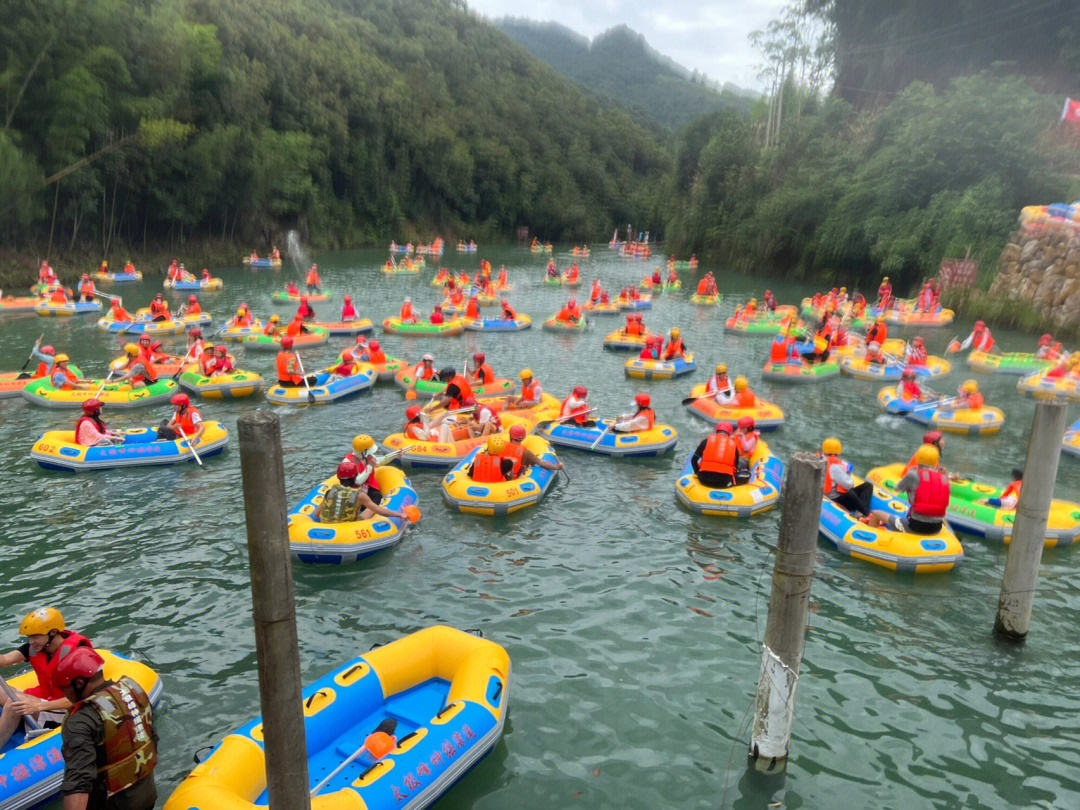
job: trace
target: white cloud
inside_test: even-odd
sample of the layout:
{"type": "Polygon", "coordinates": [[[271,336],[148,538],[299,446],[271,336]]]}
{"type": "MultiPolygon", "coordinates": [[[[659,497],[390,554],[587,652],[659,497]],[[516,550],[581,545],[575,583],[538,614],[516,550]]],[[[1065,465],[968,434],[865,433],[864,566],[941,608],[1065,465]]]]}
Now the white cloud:
{"type": "Polygon", "coordinates": [[[467,0],[469,7],[489,17],[516,16],[542,21],[555,21],[591,38],[615,25],[624,24],[643,34],[652,47],[690,69],[699,71],[720,82],[731,81],[743,87],[761,89],[761,84],[756,75],[760,58],[747,39],[751,32],[765,27],[770,20],[777,18],[790,0],[714,0],[703,2],[688,0],[665,0],[661,5],[651,0],[540,0],[467,0]]]}

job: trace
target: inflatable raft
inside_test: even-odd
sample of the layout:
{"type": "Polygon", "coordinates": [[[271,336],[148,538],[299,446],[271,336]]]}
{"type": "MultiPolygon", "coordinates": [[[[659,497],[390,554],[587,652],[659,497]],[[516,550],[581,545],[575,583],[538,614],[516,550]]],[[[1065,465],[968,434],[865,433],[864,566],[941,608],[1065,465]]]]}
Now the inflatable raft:
{"type": "Polygon", "coordinates": [[[950,309],[941,309],[934,313],[918,312],[906,308],[902,309],[891,309],[882,314],[886,323],[899,326],[922,327],[943,327],[952,323],[954,319],[954,311],[950,309]]]}
{"type": "MultiPolygon", "coordinates": [[[[502,646],[448,627],[435,626],[374,649],[332,671],[303,690],[309,780],[312,787],[341,768],[314,796],[312,810],[419,810],[430,806],[495,746],[503,732],[506,715],[511,661],[502,646]],[[387,719],[393,721],[392,750],[376,762],[366,752],[348,765],[343,765],[387,719]]],[[[268,805],[261,718],[257,718],[227,736],[181,784],[164,804],[164,810],[254,810],[268,805]]]]}
{"type": "MultiPolygon", "coordinates": [[[[441,485],[442,495],[448,505],[464,513],[494,516],[503,516],[536,504],[544,498],[557,476],[557,471],[551,471],[536,465],[529,466],[522,475],[511,481],[492,483],[477,483],[466,472],[477,454],[483,451],[482,445],[470,453],[445,476],[441,485]]],[[[538,436],[527,436],[523,441],[524,447],[546,462],[557,464],[557,458],[549,443],[538,436]]]]}
{"type": "Polygon", "coordinates": [[[563,280],[561,276],[545,276],[543,283],[548,286],[560,286],[563,284],[563,280]]]}
{"type": "Polygon", "coordinates": [[[317,303],[330,301],[333,297],[333,293],[329,291],[318,293],[290,293],[286,291],[279,291],[272,294],[271,297],[273,303],[279,305],[299,304],[301,297],[306,297],[309,303],[317,303]]]}
{"type": "MultiPolygon", "coordinates": [[[[0,753],[4,763],[3,774],[8,777],[0,782],[0,806],[6,810],[20,810],[41,805],[60,790],[64,774],[64,761],[61,754],[62,736],[60,726],[30,740],[25,737],[24,724],[20,723],[0,753]]],[[[126,674],[140,685],[154,707],[159,703],[163,687],[159,676],[146,665],[105,649],[96,648],[96,652],[104,659],[104,677],[115,681],[126,674]]],[[[38,685],[39,681],[32,670],[8,679],[8,683],[15,689],[24,690],[38,685]]]]}
{"type": "Polygon", "coordinates": [[[374,329],[371,319],[358,319],[351,321],[327,322],[315,322],[310,325],[327,331],[330,336],[354,336],[358,334],[369,333],[374,329]]]}
{"type": "MultiPolygon", "coordinates": [[[[199,312],[199,313],[179,315],[175,314],[170,319],[182,325],[183,329],[191,329],[197,327],[205,327],[210,325],[212,321],[212,316],[206,312],[199,312]]],[[[136,313],[136,319],[140,320],[151,321],[151,313],[149,308],[139,308],[136,313]]]]}
{"type": "MultiPolygon", "coordinates": [[[[447,383],[441,382],[437,378],[430,380],[413,380],[413,368],[406,368],[397,372],[394,376],[394,381],[401,387],[406,390],[412,387],[415,381],[415,389],[418,394],[430,395],[439,394],[445,390],[447,383]]],[[[484,384],[470,383],[474,396],[488,395],[509,392],[514,386],[513,381],[503,378],[496,378],[490,383],[484,384]]]]}
{"type": "Polygon", "coordinates": [[[673,449],[677,443],[677,431],[669,425],[655,424],[651,430],[628,433],[617,433],[610,429],[615,421],[611,419],[601,419],[589,427],[582,427],[572,422],[554,423],[538,426],[537,433],[546,438],[553,444],[606,455],[629,457],[660,456],[673,449]]]}
{"type": "MultiPolygon", "coordinates": [[[[111,409],[122,409],[151,406],[166,403],[178,390],[177,383],[170,379],[160,379],[149,386],[134,388],[125,383],[110,383],[98,392],[96,388],[82,389],[54,389],[47,378],[40,378],[27,385],[22,392],[22,397],[31,403],[45,407],[78,409],[82,402],[95,397],[111,409]]],[[[104,380],[87,380],[100,387],[104,380]]]]}
{"type": "MultiPolygon", "coordinates": [[[[1007,544],[1011,538],[1015,510],[1005,510],[984,502],[988,499],[1000,499],[1004,489],[968,479],[950,480],[950,500],[946,519],[953,529],[1007,544]]],[[[1049,547],[1072,544],[1080,533],[1080,504],[1054,499],[1051,504],[1044,546],[1049,547]]],[[[905,467],[902,463],[871,469],[866,477],[876,485],[894,493],[905,467]]],[[[893,495],[901,502],[905,499],[899,495],[893,495]]]]}
{"type": "Polygon", "coordinates": [[[248,265],[252,268],[263,268],[282,267],[282,258],[265,258],[251,259],[249,256],[242,259],[242,263],[248,265]]]}
{"type": "MultiPolygon", "coordinates": [[[[51,431],[44,434],[31,448],[31,459],[44,469],[76,472],[145,466],[157,466],[193,462],[194,457],[186,440],[156,441],[157,427],[123,429],[124,444],[111,445],[83,446],[76,444],[73,431],[51,431]]],[[[220,422],[205,421],[203,434],[194,446],[201,459],[222,453],[228,442],[228,432],[220,422]]]]}
{"type": "Polygon", "coordinates": [[[545,331],[573,333],[585,331],[588,325],[587,316],[583,316],[580,321],[560,321],[554,316],[552,316],[544,322],[542,327],[545,331]]]}
{"type": "Polygon", "coordinates": [[[746,408],[719,404],[714,397],[705,395],[707,385],[703,383],[692,387],[688,396],[698,398],[686,405],[690,413],[714,425],[722,422],[737,426],[738,420],[744,416],[750,416],[755,420],[755,429],[764,432],[776,430],[784,423],[784,412],[780,407],[770,402],[755,397],[755,403],[752,407],[746,408]]]}
{"type": "MultiPolygon", "coordinates": [[[[376,383],[381,382],[392,382],[396,374],[410,365],[406,360],[387,355],[385,361],[380,363],[371,363],[359,359],[361,352],[360,347],[355,347],[351,350],[357,362],[372,366],[376,374],[376,383]]],[[[339,353],[336,363],[339,364],[343,361],[342,355],[339,353]]]]}
{"type": "Polygon", "coordinates": [[[312,372],[317,382],[309,386],[287,387],[276,384],[270,386],[266,392],[266,399],[273,404],[302,406],[312,404],[328,404],[360,393],[371,388],[374,384],[376,373],[371,365],[360,363],[356,373],[344,378],[333,374],[327,369],[312,372]]]}
{"type": "Polygon", "coordinates": [[[977,409],[968,408],[955,410],[949,409],[947,404],[939,406],[936,401],[914,403],[898,399],[895,387],[890,386],[882,389],[878,395],[878,403],[885,412],[901,415],[916,423],[934,427],[943,432],[971,435],[989,435],[999,432],[1006,418],[1000,408],[987,406],[977,409]]]}
{"type": "MultiPolygon", "coordinates": [[[[21,397],[23,389],[28,385],[36,380],[47,378],[42,377],[34,377],[28,372],[1,372],[0,377],[0,399],[15,398],[21,397]]],[[[69,364],[68,368],[79,378],[83,377],[81,370],[69,364]]]]}
{"type": "Polygon", "coordinates": [[[785,324],[790,323],[792,329],[802,328],[803,324],[795,316],[769,314],[771,315],[760,315],[750,318],[732,316],[725,321],[724,328],[726,332],[745,335],[773,336],[781,333],[785,324]]]}
{"type": "Polygon", "coordinates": [[[603,344],[604,348],[619,351],[640,351],[644,347],[647,340],[656,337],[654,334],[646,330],[643,335],[630,335],[626,334],[624,328],[620,328],[611,332],[605,336],[603,344]]]}
{"type": "Polygon", "coordinates": [[[34,312],[40,317],[65,317],[80,314],[95,314],[102,312],[102,305],[100,301],[94,300],[88,302],[78,301],[71,301],[61,304],[45,300],[38,303],[34,306],[34,312]]]}
{"type": "MultiPolygon", "coordinates": [[[[828,497],[823,497],[818,531],[842,553],[896,571],[920,573],[948,572],[963,560],[963,547],[944,521],[940,531],[934,535],[921,535],[896,531],[883,527],[872,528],[828,497]]],[[[871,509],[899,516],[906,514],[908,506],[884,490],[875,487],[871,501],[871,509]]],[[[862,479],[852,476],[856,486],[862,479]]]]}
{"type": "Polygon", "coordinates": [[[97,327],[112,333],[137,335],[146,334],[152,336],[162,336],[178,334],[184,331],[184,324],[179,321],[171,319],[160,321],[117,321],[112,318],[111,311],[97,321],[97,327]]]}
{"type": "Polygon", "coordinates": [[[652,307],[651,295],[642,295],[635,299],[619,297],[617,302],[621,312],[650,310],[652,307]]]}
{"type": "Polygon", "coordinates": [[[137,270],[131,273],[115,273],[109,272],[103,273],[99,271],[90,274],[92,279],[98,283],[124,283],[142,281],[143,277],[142,272],[137,270]]]}
{"type": "MultiPolygon", "coordinates": [[[[453,438],[451,442],[429,441],[422,441],[405,437],[404,433],[395,433],[385,438],[382,444],[390,450],[404,450],[398,458],[401,465],[406,468],[429,469],[449,469],[456,465],[477,447],[485,443],[489,437],[470,438],[467,430],[462,426],[453,428],[453,438]]],[[[504,414],[499,417],[503,427],[502,435],[508,440],[506,431],[515,424],[522,424],[528,431],[533,425],[532,421],[510,414],[504,414]]]]}
{"type": "Polygon", "coordinates": [[[764,366],[762,373],[763,379],[782,382],[802,383],[819,382],[839,375],[840,371],[839,366],[832,361],[812,365],[802,362],[768,363],[764,366]]]}
{"type": "Polygon", "coordinates": [[[779,458],[772,454],[765,442],[759,439],[755,452],[751,457],[751,472],[749,482],[726,488],[712,488],[700,482],[692,467],[692,456],[688,457],[674,486],[679,501],[690,510],[706,515],[714,516],[747,517],[770,509],[776,505],[782,490],[784,467],[779,458]]]}
{"type": "Polygon", "coordinates": [[[171,280],[166,278],[163,282],[163,288],[179,291],[219,291],[223,289],[223,283],[222,279],[217,277],[203,280],[194,278],[177,280],[171,280]]]}
{"type": "Polygon", "coordinates": [[[718,293],[710,295],[704,295],[696,293],[691,296],[690,301],[692,304],[702,306],[716,306],[722,301],[722,295],[718,293]]]}
{"type": "Polygon", "coordinates": [[[614,316],[620,314],[621,311],[617,303],[610,302],[606,304],[600,303],[594,304],[590,302],[584,305],[583,310],[591,316],[614,316]]]}
{"type": "Polygon", "coordinates": [[[1032,396],[1038,399],[1051,399],[1060,397],[1071,402],[1080,401],[1080,378],[1067,374],[1060,377],[1048,377],[1045,370],[1022,377],[1018,382],[1017,389],[1020,393],[1032,396]]]}
{"type": "Polygon", "coordinates": [[[384,333],[417,336],[448,337],[463,334],[464,326],[461,319],[455,317],[441,324],[432,324],[426,320],[422,320],[415,323],[403,323],[400,318],[393,317],[383,320],[382,327],[384,333]]]}
{"type": "Polygon", "coordinates": [[[195,371],[188,371],[181,374],[178,381],[182,388],[204,399],[240,398],[254,395],[263,389],[265,382],[261,376],[254,372],[238,369],[234,371],[209,377],[195,371]]]}
{"type": "MultiPolygon", "coordinates": [[[[332,477],[312,489],[288,515],[290,551],[300,562],[338,564],[350,563],[396,544],[403,538],[409,525],[408,520],[377,515],[367,520],[336,523],[324,523],[311,517],[333,484],[338,484],[338,478],[332,477]]],[[[389,466],[379,466],[373,473],[382,494],[381,506],[397,511],[417,503],[419,497],[402,470],[389,466]]]]}
{"type": "Polygon", "coordinates": [[[530,316],[526,315],[519,315],[513,319],[489,317],[483,318],[470,318],[466,317],[461,320],[466,331],[502,332],[509,332],[522,331],[530,328],[532,323],[530,316]]]}
{"type": "Polygon", "coordinates": [[[214,337],[233,342],[240,342],[245,340],[249,337],[262,334],[264,329],[264,325],[262,321],[258,319],[254,319],[252,325],[248,327],[243,327],[231,325],[224,327],[216,332],[214,337]]]}
{"type": "Polygon", "coordinates": [[[624,373],[629,377],[637,379],[656,380],[668,380],[696,371],[696,361],[692,352],[682,357],[676,357],[670,360],[647,360],[639,358],[629,358],[624,365],[624,373]]]}
{"type": "Polygon", "coordinates": [[[34,311],[37,306],[41,303],[41,299],[36,297],[13,297],[9,296],[0,299],[0,314],[27,312],[34,311]]]}
{"type": "Polygon", "coordinates": [[[951,363],[939,357],[929,356],[925,365],[907,365],[903,363],[870,363],[863,357],[846,356],[840,358],[838,365],[842,373],[860,379],[880,381],[899,381],[905,368],[913,370],[918,378],[935,379],[945,376],[951,371],[951,363]]]}
{"type": "MultiPolygon", "coordinates": [[[[251,350],[273,352],[281,351],[281,335],[270,336],[262,334],[249,335],[243,342],[244,348],[251,350]]],[[[293,349],[299,349],[323,344],[327,342],[329,335],[325,330],[309,327],[309,331],[293,336],[293,349]]]]}
{"type": "Polygon", "coordinates": [[[1050,368],[1055,365],[1056,361],[1038,358],[1034,353],[1013,352],[1001,354],[995,354],[972,350],[966,359],[967,365],[976,370],[986,372],[1019,375],[1024,376],[1050,368]]]}

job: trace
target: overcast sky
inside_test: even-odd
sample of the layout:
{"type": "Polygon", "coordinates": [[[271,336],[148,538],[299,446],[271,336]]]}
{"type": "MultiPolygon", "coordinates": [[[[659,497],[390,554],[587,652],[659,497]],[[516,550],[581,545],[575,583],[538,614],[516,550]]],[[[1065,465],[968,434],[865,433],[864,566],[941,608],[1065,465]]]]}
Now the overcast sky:
{"type": "Polygon", "coordinates": [[[747,89],[760,89],[761,84],[756,75],[759,58],[748,42],[748,35],[777,17],[790,0],[528,0],[467,0],[468,7],[488,17],[517,16],[542,21],[555,21],[591,38],[611,27],[622,23],[643,34],[652,47],[690,69],[696,69],[719,81],[730,81],[747,89]]]}

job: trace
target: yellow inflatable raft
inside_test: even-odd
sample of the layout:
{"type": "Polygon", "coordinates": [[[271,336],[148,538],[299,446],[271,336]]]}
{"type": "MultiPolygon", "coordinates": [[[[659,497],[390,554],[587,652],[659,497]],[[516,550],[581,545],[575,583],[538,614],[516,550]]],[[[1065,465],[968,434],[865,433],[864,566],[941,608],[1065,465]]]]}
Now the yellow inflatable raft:
{"type": "MultiPolygon", "coordinates": [[[[557,471],[548,470],[536,465],[528,467],[519,477],[509,481],[490,483],[479,483],[469,476],[468,470],[477,454],[483,451],[484,447],[478,447],[467,456],[444,477],[441,486],[443,497],[447,504],[464,513],[497,516],[503,516],[536,504],[544,498],[557,476],[557,471]]],[[[539,436],[532,435],[525,438],[521,444],[545,462],[555,464],[558,460],[550,444],[539,436]]]]}
{"type": "Polygon", "coordinates": [[[690,413],[715,425],[723,422],[736,426],[740,418],[748,416],[754,419],[756,429],[763,432],[775,430],[783,424],[785,418],[783,410],[773,403],[755,397],[755,404],[747,408],[719,404],[713,395],[706,395],[707,384],[703,383],[692,387],[689,394],[694,400],[686,405],[690,413]]]}
{"type": "Polygon", "coordinates": [[[717,516],[746,517],[768,510],[775,506],[781,494],[784,468],[782,463],[770,450],[765,442],[759,439],[757,446],[751,458],[750,482],[726,488],[713,488],[701,483],[694,472],[691,461],[692,456],[688,458],[675,484],[675,492],[680,502],[690,510],[706,515],[717,516]]]}
{"type": "MultiPolygon", "coordinates": [[[[403,467],[421,469],[447,469],[455,466],[477,447],[486,442],[488,437],[470,438],[466,429],[462,426],[453,428],[452,440],[448,442],[426,441],[408,438],[402,433],[391,434],[383,440],[383,445],[392,451],[402,450],[399,461],[403,467]]],[[[500,434],[508,440],[507,430],[515,424],[522,424],[528,430],[532,429],[534,422],[509,414],[499,416],[503,429],[500,434]]]]}
{"type": "Polygon", "coordinates": [[[1067,373],[1059,377],[1049,377],[1047,371],[1041,371],[1023,377],[1018,381],[1017,389],[1020,393],[1032,396],[1038,399],[1053,399],[1059,397],[1074,402],[1080,401],[1080,378],[1067,373]]]}

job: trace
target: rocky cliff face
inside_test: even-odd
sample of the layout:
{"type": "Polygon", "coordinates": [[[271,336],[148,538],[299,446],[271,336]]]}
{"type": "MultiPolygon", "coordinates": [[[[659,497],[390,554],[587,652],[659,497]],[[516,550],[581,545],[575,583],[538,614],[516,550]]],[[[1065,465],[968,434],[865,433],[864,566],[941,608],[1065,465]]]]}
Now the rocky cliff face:
{"type": "Polygon", "coordinates": [[[1001,256],[999,273],[992,283],[989,291],[991,295],[1028,302],[1042,315],[1059,327],[1076,328],[1080,325],[1080,231],[1068,225],[1057,227],[1026,227],[1014,233],[1001,256]]]}

